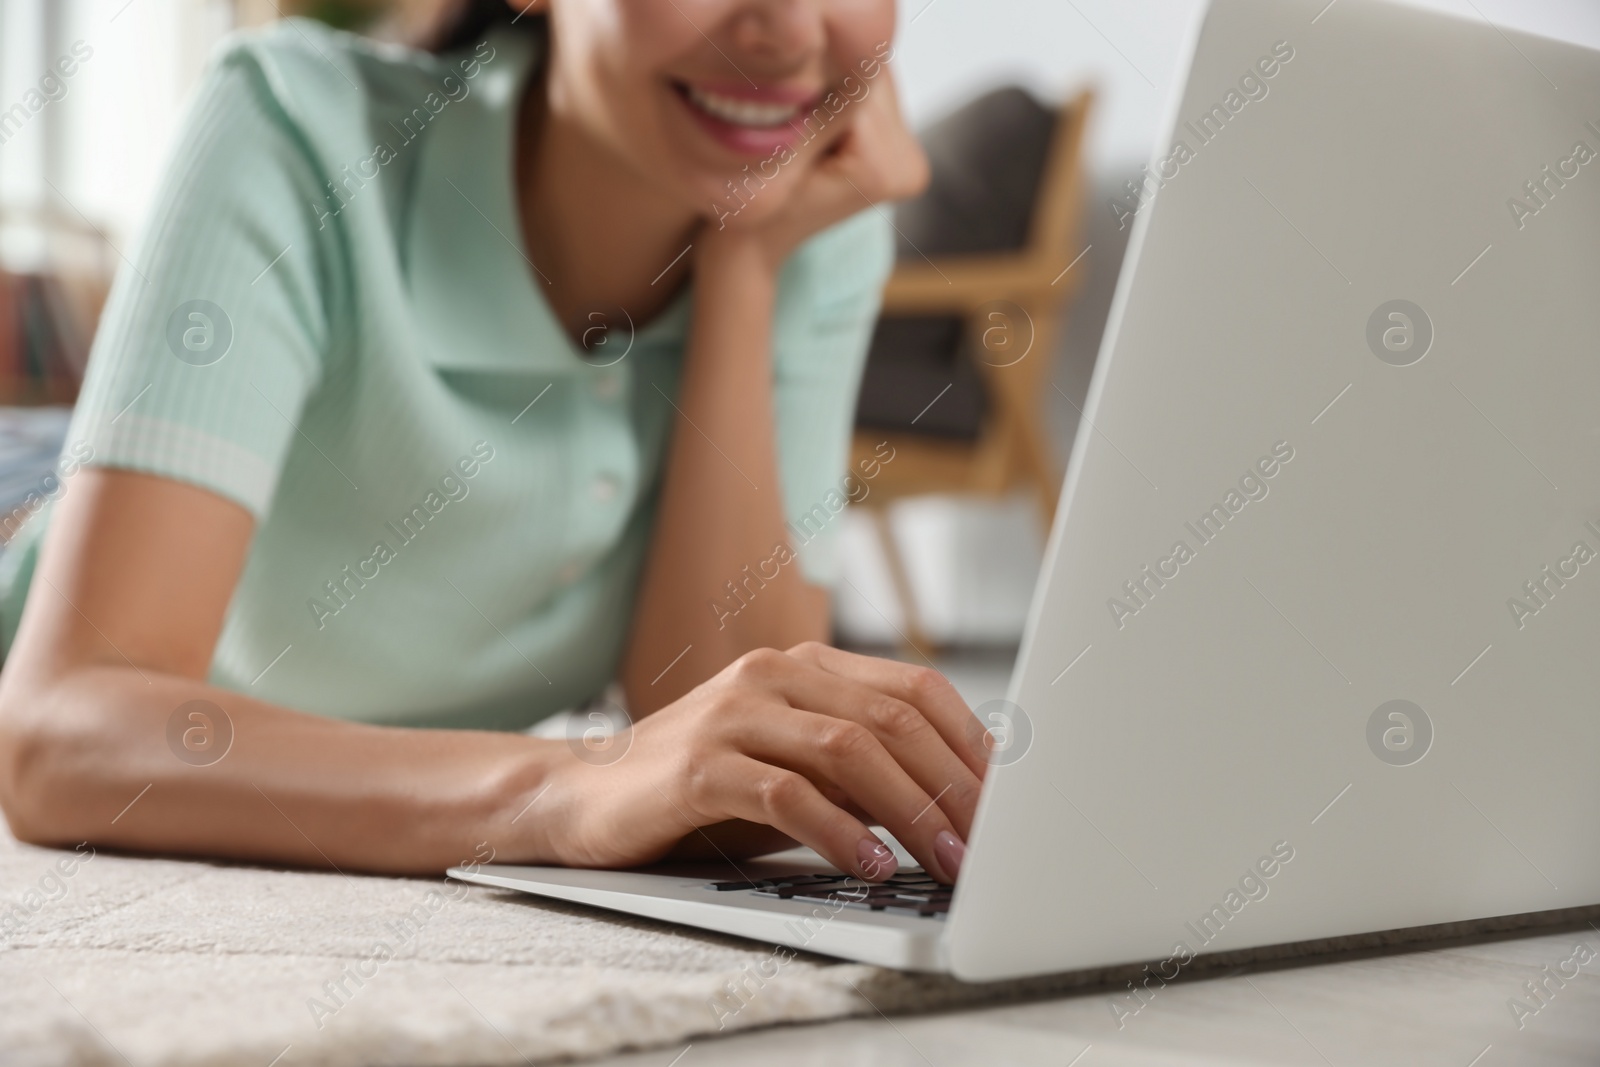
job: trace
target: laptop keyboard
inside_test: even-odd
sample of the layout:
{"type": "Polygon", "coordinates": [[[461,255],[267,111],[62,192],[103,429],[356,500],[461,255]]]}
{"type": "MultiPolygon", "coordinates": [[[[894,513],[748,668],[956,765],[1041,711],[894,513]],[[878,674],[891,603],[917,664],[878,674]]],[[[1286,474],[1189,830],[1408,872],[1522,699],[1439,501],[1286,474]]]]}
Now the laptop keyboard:
{"type": "Polygon", "coordinates": [[[763,897],[800,900],[833,898],[844,902],[845,906],[876,911],[889,911],[942,919],[947,915],[954,888],[937,882],[920,868],[910,868],[897,871],[882,883],[869,883],[845,874],[804,874],[755,880],[712,881],[706,888],[719,892],[746,892],[763,897]]]}

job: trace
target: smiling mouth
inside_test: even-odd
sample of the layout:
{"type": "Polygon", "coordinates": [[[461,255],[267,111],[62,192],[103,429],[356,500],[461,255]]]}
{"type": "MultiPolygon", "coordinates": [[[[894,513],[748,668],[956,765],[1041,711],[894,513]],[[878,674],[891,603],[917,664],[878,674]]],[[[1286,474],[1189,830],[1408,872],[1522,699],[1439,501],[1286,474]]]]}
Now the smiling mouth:
{"type": "Polygon", "coordinates": [[[692,108],[718,121],[746,129],[767,130],[785,127],[805,110],[805,103],[757,100],[726,95],[684,83],[676,83],[677,90],[692,108]]]}

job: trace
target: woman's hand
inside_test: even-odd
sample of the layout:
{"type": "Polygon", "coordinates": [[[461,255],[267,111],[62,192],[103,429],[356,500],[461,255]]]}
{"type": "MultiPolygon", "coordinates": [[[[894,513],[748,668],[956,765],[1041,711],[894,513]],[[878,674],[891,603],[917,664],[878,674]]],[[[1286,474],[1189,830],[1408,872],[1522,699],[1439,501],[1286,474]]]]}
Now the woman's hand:
{"type": "MultiPolygon", "coordinates": [[[[934,877],[954,882],[971,828],[986,763],[972,713],[947,680],[936,671],[806,643],[785,652],[767,649],[749,653],[682,698],[634,725],[625,754],[605,766],[590,763],[578,751],[548,773],[540,820],[549,836],[542,851],[564,865],[618,868],[652,862],[666,856],[685,835],[732,819],[762,824],[812,848],[840,869],[876,882],[897,869],[891,851],[868,829],[867,820],[885,826],[934,877]]],[[[772,851],[783,842],[768,840],[741,853],[772,851]]]]}
{"type": "MultiPolygon", "coordinates": [[[[759,247],[767,264],[775,271],[797,246],[816,233],[874,204],[913,197],[926,187],[930,173],[926,156],[901,114],[892,77],[886,66],[859,100],[847,104],[837,119],[843,130],[832,139],[803,147],[775,182],[791,183],[787,200],[775,212],[742,212],[706,227],[701,256],[723,244],[753,243],[759,247]]],[[[755,196],[769,195],[764,187],[755,196]]]]}

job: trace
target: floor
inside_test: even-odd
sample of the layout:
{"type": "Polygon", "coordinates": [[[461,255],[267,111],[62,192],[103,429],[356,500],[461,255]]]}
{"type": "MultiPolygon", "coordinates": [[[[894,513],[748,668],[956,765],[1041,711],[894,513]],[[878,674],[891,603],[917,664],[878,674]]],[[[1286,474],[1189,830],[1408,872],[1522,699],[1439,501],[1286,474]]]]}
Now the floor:
{"type": "Polygon", "coordinates": [[[1600,934],[1588,929],[1181,982],[1166,987],[1119,1028],[1106,991],[1028,1004],[914,1017],[874,1017],[803,1027],[787,1027],[598,1060],[603,1067],[787,1067],[874,1065],[885,1067],[994,1067],[1047,1064],[1057,1067],[1161,1067],[1187,1065],[1350,1067],[1561,1067],[1600,1064],[1600,956],[1562,985],[1548,979],[1541,1001],[1530,997],[1524,985],[1561,966],[1581,943],[1600,953],[1600,934]]]}
{"type": "MultiPolygon", "coordinates": [[[[873,1065],[887,1067],[994,1067],[1047,1064],[1057,1067],[1166,1067],[1170,1065],[1307,1065],[1311,1067],[1482,1067],[1600,1065],[1600,928],[1586,926],[1519,937],[1484,938],[1472,942],[1182,980],[1165,987],[1134,1013],[1128,1001],[1105,989],[1052,1000],[922,1016],[868,1017],[823,1024],[771,1029],[597,1060],[597,1067],[786,1067],[873,1065]],[[1536,999],[1526,983],[1544,982],[1536,999]]],[[[939,658],[939,665],[972,705],[1004,695],[1013,653],[999,650],[939,658]]]]}

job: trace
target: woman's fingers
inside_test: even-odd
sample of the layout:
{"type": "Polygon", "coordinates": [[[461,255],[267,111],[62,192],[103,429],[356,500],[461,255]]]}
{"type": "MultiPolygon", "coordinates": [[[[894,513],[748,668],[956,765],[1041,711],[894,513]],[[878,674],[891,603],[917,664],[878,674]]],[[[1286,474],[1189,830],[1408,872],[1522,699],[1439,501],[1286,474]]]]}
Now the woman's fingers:
{"type": "Polygon", "coordinates": [[[983,727],[948,679],[932,668],[846,652],[818,642],[807,642],[788,650],[790,656],[835,675],[846,678],[915,707],[934,728],[947,746],[979,780],[983,778],[988,768],[988,752],[983,743],[983,727]]]}
{"type": "Polygon", "coordinates": [[[920,143],[905,121],[899,106],[892,76],[886,70],[863,99],[855,105],[856,114],[834,152],[818,166],[848,180],[850,190],[874,202],[904,199],[917,195],[925,188],[929,177],[929,165],[920,143]]]}
{"type": "Polygon", "coordinates": [[[788,656],[792,669],[774,671],[775,679],[769,684],[790,706],[851,722],[868,729],[898,765],[947,815],[957,836],[964,841],[971,829],[981,788],[980,779],[931,722],[926,713],[908,701],[841,674],[834,673],[788,656]]]}
{"type": "Polygon", "coordinates": [[[713,807],[724,811],[728,817],[763,823],[815,850],[837,868],[869,881],[880,881],[892,875],[899,865],[891,850],[859,820],[828,801],[804,774],[745,755],[734,754],[726,757],[702,779],[715,795],[694,800],[697,807],[713,807]]]}
{"type": "Polygon", "coordinates": [[[742,716],[730,726],[729,738],[740,751],[759,760],[803,773],[809,781],[823,780],[840,788],[902,843],[933,876],[954,883],[965,846],[951,821],[929,793],[916,782],[869,728],[847,719],[786,707],[777,707],[742,716]]]}
{"type": "Polygon", "coordinates": [[[859,212],[867,204],[906,199],[919,194],[928,184],[930,169],[922,147],[903,119],[887,70],[873,84],[869,92],[840,113],[845,117],[840,134],[820,151],[795,194],[795,211],[811,219],[818,228],[859,212]]]}
{"type": "Polygon", "coordinates": [[[788,654],[765,648],[750,653],[679,703],[640,723],[639,748],[663,730],[688,761],[673,770],[693,822],[708,824],[733,818],[762,823],[810,846],[841,869],[874,881],[894,871],[893,855],[867,827],[873,822],[885,826],[933,877],[952,883],[958,876],[986,765],[981,745],[973,743],[974,716],[941,674],[909,665],[847,654],[819,645],[801,645],[788,654]]]}

